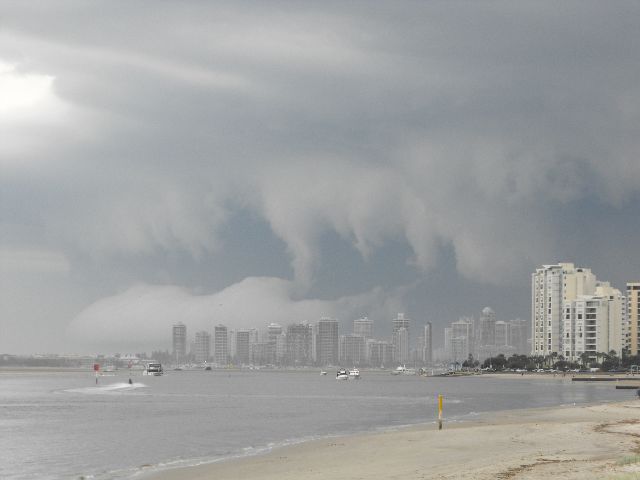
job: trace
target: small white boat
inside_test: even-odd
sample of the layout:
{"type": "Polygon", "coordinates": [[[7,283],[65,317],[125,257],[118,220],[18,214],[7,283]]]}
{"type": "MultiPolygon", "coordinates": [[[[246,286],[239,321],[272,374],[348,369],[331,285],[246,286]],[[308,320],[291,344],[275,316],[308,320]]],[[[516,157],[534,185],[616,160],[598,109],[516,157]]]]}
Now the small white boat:
{"type": "Polygon", "coordinates": [[[151,362],[153,363],[148,363],[146,368],[143,372],[143,375],[154,376],[159,376],[163,375],[163,369],[161,364],[159,363],[151,362]]]}
{"type": "Polygon", "coordinates": [[[327,372],[326,371],[322,371],[321,370],[320,375],[325,376],[323,375],[327,375],[327,372]]]}
{"type": "Polygon", "coordinates": [[[354,367],[354,368],[349,371],[349,378],[357,380],[361,379],[360,378],[360,373],[359,369],[358,369],[354,367]]]}
{"type": "Polygon", "coordinates": [[[346,369],[339,369],[336,375],[336,379],[339,380],[348,380],[349,378],[349,374],[346,369]]]}

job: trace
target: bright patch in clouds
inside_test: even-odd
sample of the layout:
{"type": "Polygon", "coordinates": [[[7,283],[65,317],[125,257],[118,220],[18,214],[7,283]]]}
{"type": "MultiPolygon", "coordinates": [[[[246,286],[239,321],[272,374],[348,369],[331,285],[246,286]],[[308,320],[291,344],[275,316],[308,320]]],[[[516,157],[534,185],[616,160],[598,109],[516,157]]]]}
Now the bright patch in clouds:
{"type": "Polygon", "coordinates": [[[56,102],[56,98],[52,91],[52,87],[54,79],[53,76],[37,74],[23,74],[17,71],[15,66],[0,61],[0,116],[15,115],[23,115],[26,113],[49,108],[56,102]]]}

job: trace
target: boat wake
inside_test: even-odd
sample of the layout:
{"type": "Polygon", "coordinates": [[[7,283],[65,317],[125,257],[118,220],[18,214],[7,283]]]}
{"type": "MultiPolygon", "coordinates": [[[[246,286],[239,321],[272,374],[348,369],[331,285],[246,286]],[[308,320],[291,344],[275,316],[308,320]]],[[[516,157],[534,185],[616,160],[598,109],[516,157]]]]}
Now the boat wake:
{"type": "Polygon", "coordinates": [[[136,382],[131,384],[125,382],[116,383],[107,385],[104,385],[62,390],[66,393],[72,393],[92,395],[123,393],[129,391],[134,391],[140,388],[144,388],[148,385],[136,382]]]}

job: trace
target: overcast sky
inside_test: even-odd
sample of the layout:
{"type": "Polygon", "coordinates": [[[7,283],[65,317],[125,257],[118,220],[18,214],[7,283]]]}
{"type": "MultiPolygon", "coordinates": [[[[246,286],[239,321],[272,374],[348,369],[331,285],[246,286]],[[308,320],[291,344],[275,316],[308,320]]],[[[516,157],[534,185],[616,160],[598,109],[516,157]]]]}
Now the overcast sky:
{"type": "Polygon", "coordinates": [[[387,337],[395,312],[404,312],[418,325],[433,321],[437,340],[446,324],[463,315],[476,315],[489,304],[501,320],[530,317],[530,273],[538,264],[575,261],[622,290],[625,281],[640,280],[640,4],[636,2],[193,2],[13,2],[0,5],[0,352],[128,352],[170,347],[170,324],[183,320],[190,332],[222,323],[232,328],[317,320],[324,315],[338,318],[345,327],[364,314],[376,320],[375,334],[387,337]]]}

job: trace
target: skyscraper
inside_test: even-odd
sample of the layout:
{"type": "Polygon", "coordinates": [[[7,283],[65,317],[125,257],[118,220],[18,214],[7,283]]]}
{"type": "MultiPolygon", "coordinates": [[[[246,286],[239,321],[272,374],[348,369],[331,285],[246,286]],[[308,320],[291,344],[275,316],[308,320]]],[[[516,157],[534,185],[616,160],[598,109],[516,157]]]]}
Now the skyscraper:
{"type": "Polygon", "coordinates": [[[549,355],[555,352],[561,354],[563,322],[564,303],[573,301],[580,295],[590,295],[595,293],[596,278],[589,268],[577,268],[571,263],[560,263],[556,265],[545,265],[537,269],[532,275],[532,326],[532,355],[549,355]]]}
{"type": "Polygon", "coordinates": [[[251,334],[249,330],[238,330],[236,333],[236,363],[243,365],[248,365],[250,362],[250,338],[251,334]]]}
{"type": "Polygon", "coordinates": [[[626,329],[629,341],[625,342],[631,355],[639,355],[640,339],[640,282],[630,282],[626,284],[626,299],[627,303],[626,310],[626,329]]]}
{"type": "Polygon", "coordinates": [[[422,346],[421,359],[424,364],[429,365],[433,362],[432,332],[432,326],[431,322],[427,322],[423,327],[422,346]]]}
{"type": "Polygon", "coordinates": [[[223,325],[218,325],[214,327],[214,358],[216,363],[221,366],[226,366],[229,360],[228,339],[227,327],[223,325]]]}
{"type": "Polygon", "coordinates": [[[362,317],[364,318],[354,320],[353,325],[353,334],[361,336],[366,340],[372,338],[373,321],[366,317],[362,317]]]}
{"type": "Polygon", "coordinates": [[[360,335],[351,334],[340,336],[340,363],[344,366],[360,366],[364,364],[365,360],[365,338],[360,335]]]}
{"type": "Polygon", "coordinates": [[[313,337],[312,328],[309,324],[299,323],[301,324],[292,324],[287,326],[286,339],[286,346],[285,363],[292,366],[303,365],[310,365],[312,362],[312,341],[313,337]]]}
{"type": "Polygon", "coordinates": [[[496,324],[496,313],[489,307],[485,307],[482,311],[482,313],[477,324],[478,326],[476,333],[475,331],[476,349],[477,355],[479,359],[484,359],[496,355],[495,347],[496,343],[496,332],[495,328],[496,324]]]}
{"type": "Polygon", "coordinates": [[[182,323],[178,323],[173,325],[172,330],[172,337],[173,355],[177,365],[178,364],[185,360],[186,356],[187,348],[187,333],[186,326],[182,323]]]}
{"type": "Polygon", "coordinates": [[[338,327],[338,323],[337,319],[323,318],[318,322],[317,341],[317,363],[322,366],[327,365],[337,365],[339,361],[339,348],[338,327]]]}
{"type": "Polygon", "coordinates": [[[392,342],[395,348],[396,362],[403,364],[409,362],[410,336],[410,319],[406,318],[405,317],[404,313],[398,313],[396,318],[392,320],[393,324],[392,335],[392,342]]]}
{"type": "Polygon", "coordinates": [[[208,332],[204,331],[198,331],[195,335],[195,343],[194,347],[195,351],[195,361],[198,363],[203,363],[208,361],[210,357],[211,340],[211,336],[208,332]]]}

